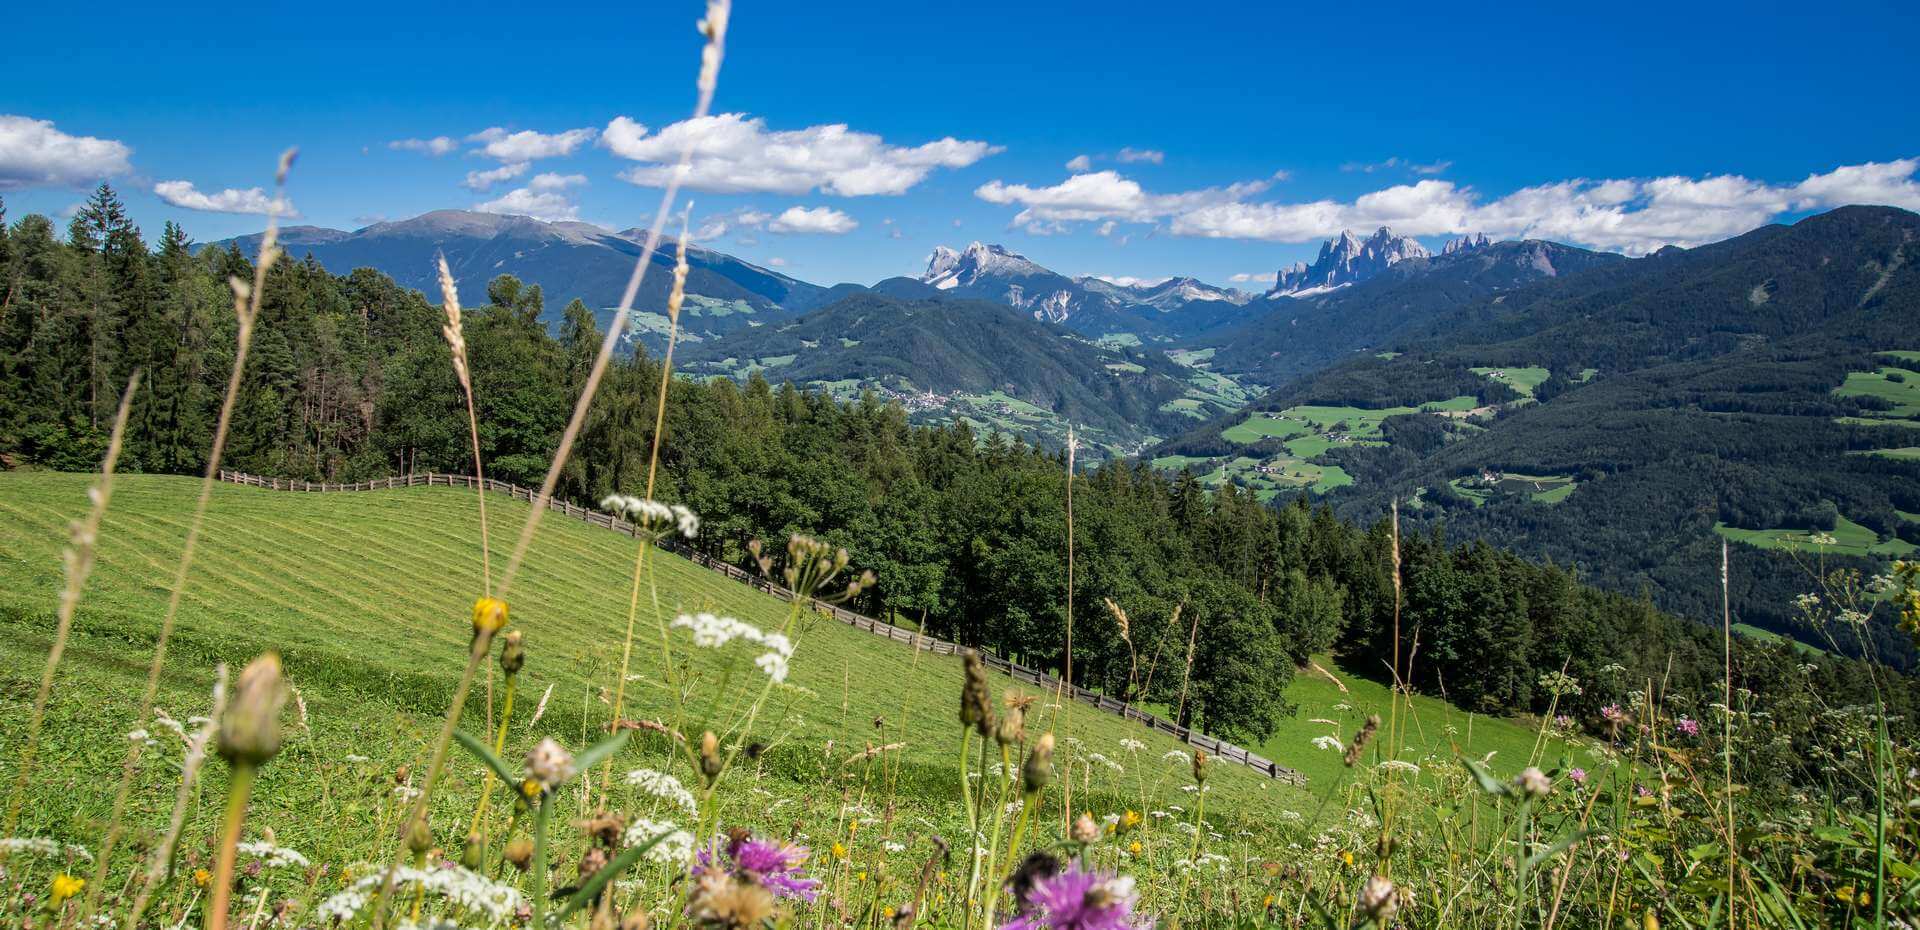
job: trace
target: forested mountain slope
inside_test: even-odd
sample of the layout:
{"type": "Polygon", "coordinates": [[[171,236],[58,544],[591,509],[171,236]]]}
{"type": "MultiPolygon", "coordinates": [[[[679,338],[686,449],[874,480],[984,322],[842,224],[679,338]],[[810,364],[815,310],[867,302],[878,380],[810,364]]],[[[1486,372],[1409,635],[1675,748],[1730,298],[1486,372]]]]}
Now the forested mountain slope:
{"type": "Polygon", "coordinates": [[[1735,540],[1733,579],[1736,613],[1759,626],[1797,633],[1793,598],[1810,584],[1805,563],[1820,558],[1872,574],[1920,540],[1920,406],[1907,397],[1920,360],[1920,272],[1920,216],[1890,208],[1848,208],[1691,250],[1669,249],[1643,259],[1600,262],[1579,273],[1533,283],[1443,314],[1399,336],[1382,355],[1355,359],[1290,383],[1256,403],[1248,416],[1222,419],[1170,443],[1161,452],[1191,457],[1275,453],[1276,440],[1249,446],[1234,429],[1263,428],[1321,404],[1382,412],[1376,437],[1326,448],[1314,462],[1344,470],[1353,483],[1330,496],[1340,513],[1365,520],[1383,513],[1391,497],[1408,501],[1407,518],[1576,567],[1591,581],[1626,592],[1650,591],[1663,606],[1703,619],[1718,615],[1718,543],[1735,540]]]}
{"type": "Polygon", "coordinates": [[[1107,443],[1130,444],[1155,434],[1166,435],[1193,421],[1165,405],[1188,394],[1184,370],[1156,352],[1099,345],[1066,335],[1014,308],[978,300],[936,299],[905,300],[869,293],[852,296],[788,322],[760,327],[687,347],[688,371],[737,375],[758,367],[770,377],[805,385],[839,386],[854,392],[870,388],[900,399],[911,409],[935,417],[966,416],[953,395],[968,395],[1008,407],[1027,406],[1043,411],[1061,424],[1075,424],[1107,443]]]}

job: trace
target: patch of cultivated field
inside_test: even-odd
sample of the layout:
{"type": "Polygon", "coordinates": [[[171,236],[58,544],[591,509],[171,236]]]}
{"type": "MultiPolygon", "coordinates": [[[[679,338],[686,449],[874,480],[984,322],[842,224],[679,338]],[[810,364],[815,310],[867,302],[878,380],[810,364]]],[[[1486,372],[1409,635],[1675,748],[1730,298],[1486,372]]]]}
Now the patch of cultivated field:
{"type": "MultiPolygon", "coordinates": [[[[1874,413],[1867,420],[1884,420],[1920,417],[1920,370],[1920,365],[1909,368],[1888,365],[1880,367],[1871,372],[1849,372],[1844,383],[1833,391],[1839,397],[1870,397],[1882,399],[1893,405],[1891,409],[1874,413]]],[[[1920,361],[1920,353],[1906,352],[1888,352],[1881,355],[1909,362],[1920,361]]]]}
{"type": "Polygon", "coordinates": [[[1740,529],[1719,522],[1715,524],[1715,531],[1733,541],[1764,548],[1772,548],[1802,552],[1826,552],[1843,555],[1896,557],[1912,553],[1916,547],[1911,543],[1892,537],[1882,540],[1873,530],[1841,516],[1832,531],[1824,533],[1793,529],[1740,529]]]}
{"type": "Polygon", "coordinates": [[[1543,367],[1475,367],[1470,370],[1493,381],[1505,384],[1526,397],[1532,398],[1538,386],[1546,381],[1550,376],[1550,371],[1543,367]]]}

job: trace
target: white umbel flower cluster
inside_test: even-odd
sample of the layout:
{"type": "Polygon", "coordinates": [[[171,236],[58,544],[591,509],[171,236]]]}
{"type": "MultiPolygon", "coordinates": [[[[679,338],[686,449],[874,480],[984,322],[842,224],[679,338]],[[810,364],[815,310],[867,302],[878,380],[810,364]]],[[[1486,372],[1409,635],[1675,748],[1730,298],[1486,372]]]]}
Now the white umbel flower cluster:
{"type": "MultiPolygon", "coordinates": [[[[429,895],[443,897],[457,907],[476,916],[484,917],[489,925],[505,922],[518,911],[524,900],[519,890],[458,866],[424,869],[402,866],[394,870],[395,889],[419,889],[429,895]]],[[[319,916],[341,922],[349,921],[370,902],[386,879],[385,870],[376,869],[346,889],[329,897],[316,908],[319,916]]]]}
{"type": "Polygon", "coordinates": [[[663,864],[684,864],[691,860],[695,841],[693,835],[670,821],[638,818],[628,827],[624,835],[625,844],[630,847],[645,843],[664,833],[666,837],[649,849],[644,855],[647,860],[663,864]]]}
{"type": "Polygon", "coordinates": [[[750,624],[732,617],[715,615],[710,613],[682,614],[673,621],[673,627],[687,629],[692,635],[695,645],[704,648],[720,648],[737,638],[764,647],[766,651],[755,660],[755,664],[775,683],[783,683],[788,673],[794,646],[784,634],[764,632],[750,624]]]}
{"type": "Polygon", "coordinates": [[[697,514],[683,505],[669,505],[651,499],[611,493],[600,501],[603,509],[635,521],[643,528],[655,532],[675,531],[687,538],[694,538],[698,533],[700,520],[697,514]]]}
{"type": "Polygon", "coordinates": [[[693,796],[678,779],[670,775],[653,769],[642,768],[628,771],[625,777],[627,783],[654,797],[667,801],[680,809],[688,816],[697,816],[697,805],[693,796]]]}
{"type": "Polygon", "coordinates": [[[22,852],[35,854],[47,858],[60,858],[64,856],[71,856],[83,861],[91,862],[95,859],[85,847],[74,844],[63,844],[46,837],[0,837],[0,851],[9,855],[22,852]]]}
{"type": "Polygon", "coordinates": [[[295,850],[260,841],[249,841],[236,844],[239,852],[259,859],[264,866],[271,868],[296,867],[305,868],[311,865],[307,857],[295,850]]]}

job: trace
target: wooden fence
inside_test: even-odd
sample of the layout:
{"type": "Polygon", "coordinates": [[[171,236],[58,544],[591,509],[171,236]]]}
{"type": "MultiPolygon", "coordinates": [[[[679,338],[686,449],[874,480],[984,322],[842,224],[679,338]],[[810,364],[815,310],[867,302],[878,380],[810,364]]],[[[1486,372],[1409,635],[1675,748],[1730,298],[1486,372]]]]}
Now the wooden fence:
{"type": "MultiPolygon", "coordinates": [[[[1304,775],[1234,745],[1169,721],[1103,694],[1062,682],[1050,675],[980,650],[984,664],[1021,682],[1066,695],[1104,711],[1137,722],[1207,752],[1211,757],[1245,766],[1273,778],[1305,785],[1304,775]]],[[[387,490],[420,486],[475,487],[478,480],[471,476],[430,473],[399,476],[354,483],[318,483],[293,479],[266,478],[223,469],[218,477],[223,481],[274,490],[301,492],[325,492],[387,490]]],[[[831,605],[816,603],[815,608],[850,626],[937,655],[954,655],[968,648],[831,605]]],[[[672,539],[662,539],[659,547],[781,600],[791,600],[793,592],[729,563],[690,549],[672,539]]],[[[636,537],[638,526],[611,515],[550,498],[548,508],[599,527],[636,537]]],[[[486,489],[532,503],[537,497],[536,491],[490,478],[485,480],[486,489]]]]}

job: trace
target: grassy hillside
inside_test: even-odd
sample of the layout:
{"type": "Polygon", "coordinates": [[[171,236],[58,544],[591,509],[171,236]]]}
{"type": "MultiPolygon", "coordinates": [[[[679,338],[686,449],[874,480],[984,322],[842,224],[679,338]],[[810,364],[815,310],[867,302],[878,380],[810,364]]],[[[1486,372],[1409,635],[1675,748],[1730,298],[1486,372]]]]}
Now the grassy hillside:
{"type": "MultiPolygon", "coordinates": [[[[479,585],[478,510],[470,492],[441,488],[305,495],[223,485],[216,487],[207,527],[173,642],[159,705],[180,720],[205,711],[213,666],[237,665],[264,649],[280,649],[304,706],[286,754],[265,772],[254,821],[316,859],[364,856],[365,831],[344,835],[309,812],[345,808],[369,819],[396,815],[389,779],[402,765],[417,764],[451,693],[469,628],[465,614],[479,585]]],[[[840,800],[816,791],[824,766],[853,791],[864,787],[842,763],[867,746],[905,744],[884,754],[903,817],[951,828],[959,662],[925,655],[823,618],[807,627],[764,737],[772,746],[758,765],[756,793],[739,792],[735,817],[765,827],[838,822],[840,800]]],[[[38,797],[22,832],[87,842],[99,834],[197,483],[186,478],[122,477],[102,533],[98,559],[58,681],[40,771],[59,775],[68,790],[38,797]]],[[[529,654],[513,745],[546,735],[579,747],[610,714],[600,692],[618,661],[634,542],[562,517],[548,518],[511,597],[514,623],[526,633],[529,654]],[[545,712],[531,732],[517,730],[550,685],[545,712]]],[[[87,476],[0,472],[0,722],[0,757],[11,760],[49,641],[65,526],[85,508],[87,476]]],[[[1117,718],[1042,697],[1038,713],[1061,737],[1064,757],[1098,752],[1115,763],[1081,764],[1075,804],[1100,810],[1179,803],[1183,766],[1160,758],[1179,744],[1117,718]]],[[[727,613],[768,629],[782,620],[786,605],[675,557],[657,561],[665,609],[727,613]]],[[[1251,830],[1271,826],[1276,810],[1301,808],[1313,795],[1229,765],[1217,765],[1210,813],[1251,830]]],[[[1305,712],[1264,750],[1319,777],[1336,773],[1334,756],[1309,746],[1307,717],[1324,716],[1331,684],[1302,677],[1294,687],[1305,712]]],[[[627,715],[644,718],[665,712],[656,628],[643,608],[627,715]]],[[[435,801],[435,831],[441,842],[455,843],[481,774],[461,758],[435,801]]],[[[162,821],[176,773],[165,763],[148,766],[131,821],[136,838],[162,821]]],[[[1468,750],[1499,746],[1498,768],[1518,770],[1533,735],[1509,722],[1478,720],[1468,750]]],[[[1384,690],[1341,673],[1355,689],[1339,719],[1348,731],[1385,703],[1384,690]]],[[[497,547],[516,533],[526,505],[495,495],[487,507],[497,547]]],[[[1446,752],[1445,713],[1424,701],[1417,753],[1446,752]]],[[[712,654],[700,650],[693,668],[696,707],[719,685],[712,654]]],[[[660,765],[662,744],[639,739],[615,766],[660,765]]],[[[161,731],[153,760],[178,761],[178,741],[161,731]]],[[[483,687],[468,708],[470,731],[490,714],[483,687]]],[[[198,828],[211,829],[212,805],[196,811],[198,828]]]]}

